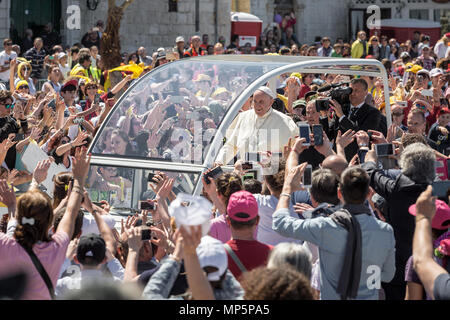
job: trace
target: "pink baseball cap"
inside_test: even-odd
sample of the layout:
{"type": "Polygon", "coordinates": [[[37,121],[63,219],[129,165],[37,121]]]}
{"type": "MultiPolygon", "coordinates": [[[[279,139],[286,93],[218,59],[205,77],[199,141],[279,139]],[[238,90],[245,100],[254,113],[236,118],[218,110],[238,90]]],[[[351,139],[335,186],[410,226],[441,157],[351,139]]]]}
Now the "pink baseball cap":
{"type": "Polygon", "coordinates": [[[254,196],[248,191],[243,190],[234,193],[230,196],[227,208],[227,213],[230,219],[241,222],[245,222],[253,219],[258,216],[258,205],[254,196]]]}
{"type": "MultiPolygon", "coordinates": [[[[450,226],[450,208],[444,201],[437,199],[436,200],[436,213],[432,221],[432,228],[439,230],[445,230],[449,228],[450,226]]],[[[416,216],[416,205],[414,204],[409,207],[409,213],[414,216],[416,216]]]]}

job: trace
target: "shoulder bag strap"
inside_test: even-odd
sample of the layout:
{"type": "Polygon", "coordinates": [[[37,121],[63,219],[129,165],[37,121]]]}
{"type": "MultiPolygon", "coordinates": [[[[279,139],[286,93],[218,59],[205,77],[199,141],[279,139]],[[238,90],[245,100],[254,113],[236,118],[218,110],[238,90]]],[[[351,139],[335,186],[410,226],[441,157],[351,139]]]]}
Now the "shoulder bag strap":
{"type": "Polygon", "coordinates": [[[51,299],[55,299],[54,290],[53,285],[45,269],[38,258],[35,254],[31,248],[28,248],[20,244],[24,250],[28,253],[34,265],[44,281],[49,291],[51,298],[51,299]]]}
{"type": "Polygon", "coordinates": [[[242,273],[247,272],[247,270],[236,254],[234,252],[228,244],[224,244],[225,249],[229,254],[233,260],[239,268],[240,269],[242,273]]]}

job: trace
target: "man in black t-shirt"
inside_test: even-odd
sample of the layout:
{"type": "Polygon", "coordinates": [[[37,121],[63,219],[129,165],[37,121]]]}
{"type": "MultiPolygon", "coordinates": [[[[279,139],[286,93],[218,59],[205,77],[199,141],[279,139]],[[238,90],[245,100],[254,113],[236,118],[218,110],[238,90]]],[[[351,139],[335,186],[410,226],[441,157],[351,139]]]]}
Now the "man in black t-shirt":
{"type": "Polygon", "coordinates": [[[446,108],[442,108],[438,113],[437,117],[437,122],[432,125],[429,130],[428,135],[429,140],[434,141],[437,147],[437,151],[447,156],[450,154],[450,109],[446,108]]]}

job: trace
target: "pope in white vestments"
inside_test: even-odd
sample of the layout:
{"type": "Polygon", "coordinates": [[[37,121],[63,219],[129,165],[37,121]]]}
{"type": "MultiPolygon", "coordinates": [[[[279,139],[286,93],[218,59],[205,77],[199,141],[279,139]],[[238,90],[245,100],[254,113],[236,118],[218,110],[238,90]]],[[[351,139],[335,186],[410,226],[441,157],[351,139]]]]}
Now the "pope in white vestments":
{"type": "Polygon", "coordinates": [[[216,160],[217,163],[228,164],[239,151],[240,159],[244,159],[245,152],[264,152],[281,153],[284,146],[288,143],[289,139],[299,135],[299,131],[298,127],[290,117],[276,110],[271,107],[274,99],[275,95],[268,87],[263,86],[256,90],[253,96],[252,109],[240,113],[227,130],[226,135],[226,142],[220,150],[216,160]]]}

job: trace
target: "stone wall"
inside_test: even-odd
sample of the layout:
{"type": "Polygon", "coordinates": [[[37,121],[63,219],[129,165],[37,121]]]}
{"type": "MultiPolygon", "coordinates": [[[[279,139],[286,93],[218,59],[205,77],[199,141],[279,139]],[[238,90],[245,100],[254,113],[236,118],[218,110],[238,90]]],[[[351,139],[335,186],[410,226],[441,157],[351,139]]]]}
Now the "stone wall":
{"type": "MultiPolygon", "coordinates": [[[[9,0],[5,0],[0,2],[0,39],[3,39],[2,40],[9,37],[9,33],[10,21],[9,17],[10,9],[10,2],[9,0]]],[[[3,46],[0,47],[2,48],[0,51],[4,50],[3,49],[3,46]]]]}
{"type": "Polygon", "coordinates": [[[327,0],[297,0],[298,7],[297,18],[296,31],[299,41],[302,43],[313,43],[316,36],[328,36],[334,44],[337,37],[341,37],[346,38],[348,31],[348,20],[349,0],[335,0],[331,1],[327,0]]]}
{"type": "MultiPolygon", "coordinates": [[[[182,35],[188,41],[189,37],[195,34],[195,0],[178,0],[178,12],[168,12],[168,0],[135,0],[132,4],[128,7],[121,22],[121,41],[122,51],[130,52],[136,51],[139,46],[146,46],[148,54],[160,47],[171,47],[175,45],[175,37],[182,35]]],[[[107,1],[100,1],[97,10],[93,11],[88,10],[85,1],[75,0],[62,0],[64,9],[71,4],[79,4],[81,11],[81,30],[67,30],[64,34],[69,45],[81,40],[82,36],[100,19],[106,23],[107,17],[107,1]]],[[[199,34],[208,33],[211,44],[215,41],[214,14],[214,0],[199,0],[199,34]]],[[[224,35],[228,43],[230,36],[230,15],[231,5],[229,0],[217,0],[218,4],[218,36],[224,35]]],[[[63,8],[63,16],[66,16],[63,8]]]]}

